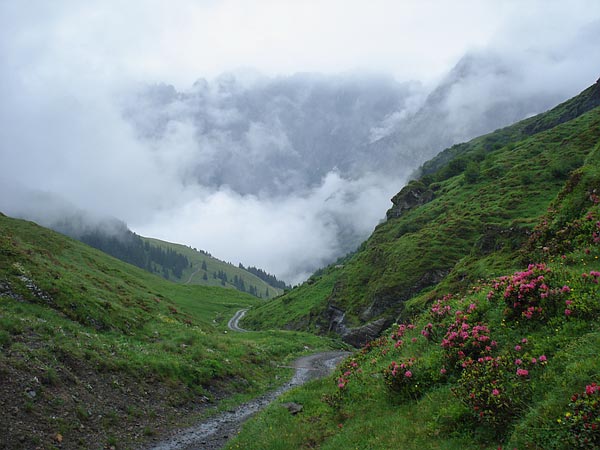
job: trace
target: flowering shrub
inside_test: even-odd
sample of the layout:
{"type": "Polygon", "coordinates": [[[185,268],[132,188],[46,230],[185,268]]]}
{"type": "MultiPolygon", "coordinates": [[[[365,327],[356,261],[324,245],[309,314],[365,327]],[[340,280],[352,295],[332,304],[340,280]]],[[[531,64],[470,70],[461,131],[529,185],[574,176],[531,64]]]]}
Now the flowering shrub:
{"type": "Polygon", "coordinates": [[[566,428],[568,435],[569,444],[571,448],[592,449],[600,448],[600,387],[595,383],[586,386],[584,393],[577,393],[572,396],[571,401],[568,406],[569,410],[565,413],[563,418],[558,418],[558,423],[566,428]]]}
{"type": "MultiPolygon", "coordinates": [[[[516,362],[514,358],[509,355],[481,358],[473,362],[464,369],[456,387],[452,389],[457,398],[465,404],[471,411],[476,420],[486,423],[497,429],[505,427],[525,408],[531,396],[531,390],[529,384],[529,370],[520,365],[515,371],[516,362]]],[[[524,364],[521,360],[520,364],[524,364]]]]}
{"type": "MultiPolygon", "coordinates": [[[[532,234],[529,245],[532,250],[539,246],[543,246],[544,253],[548,255],[555,255],[568,253],[587,246],[594,247],[600,244],[600,221],[598,218],[600,214],[600,210],[598,200],[598,195],[592,193],[589,197],[592,205],[586,212],[576,219],[545,221],[538,225],[532,234]]],[[[552,217],[556,215],[557,211],[553,210],[548,210],[552,217]]]]}
{"type": "Polygon", "coordinates": [[[491,340],[490,335],[490,331],[487,325],[480,322],[473,325],[468,323],[468,315],[460,311],[456,311],[453,322],[448,327],[445,335],[441,342],[441,347],[444,348],[449,367],[453,367],[459,363],[463,368],[473,360],[478,358],[482,355],[489,355],[496,346],[496,342],[491,340]]]}
{"type": "Polygon", "coordinates": [[[552,272],[545,264],[530,264],[525,271],[515,273],[511,276],[502,277],[494,281],[493,288],[487,295],[490,300],[501,293],[506,306],[505,314],[507,318],[516,319],[523,318],[528,320],[537,319],[546,319],[550,316],[556,314],[560,307],[560,297],[570,289],[567,285],[560,288],[553,288],[549,285],[552,272]]]}
{"type": "Polygon", "coordinates": [[[420,367],[415,358],[409,358],[398,363],[394,361],[385,369],[383,373],[386,386],[391,390],[398,394],[402,399],[418,399],[422,394],[424,389],[430,386],[433,382],[431,369],[426,367],[420,367]]]}
{"type": "Polygon", "coordinates": [[[592,318],[600,316],[600,303],[599,299],[600,289],[600,272],[592,270],[589,272],[584,272],[579,279],[574,279],[570,286],[565,286],[561,289],[564,296],[564,313],[567,317],[573,315],[586,318],[592,318]]]}
{"type": "Polygon", "coordinates": [[[453,295],[448,294],[441,299],[437,300],[430,309],[430,316],[434,322],[441,322],[445,316],[449,316],[451,311],[451,307],[448,303],[452,296],[453,295]]]}
{"type": "Polygon", "coordinates": [[[339,390],[345,390],[351,378],[358,374],[362,373],[362,370],[354,357],[346,360],[340,365],[339,370],[341,375],[337,377],[337,385],[339,390]]]}
{"type": "Polygon", "coordinates": [[[334,394],[325,394],[321,399],[335,409],[339,409],[341,406],[346,392],[351,379],[358,377],[363,371],[359,365],[356,358],[348,358],[339,365],[339,373],[335,380],[337,388],[334,394]]]}
{"type": "Polygon", "coordinates": [[[376,350],[382,351],[386,349],[389,342],[387,336],[382,336],[374,340],[367,342],[361,349],[358,354],[361,356],[363,356],[373,352],[376,350]]]}

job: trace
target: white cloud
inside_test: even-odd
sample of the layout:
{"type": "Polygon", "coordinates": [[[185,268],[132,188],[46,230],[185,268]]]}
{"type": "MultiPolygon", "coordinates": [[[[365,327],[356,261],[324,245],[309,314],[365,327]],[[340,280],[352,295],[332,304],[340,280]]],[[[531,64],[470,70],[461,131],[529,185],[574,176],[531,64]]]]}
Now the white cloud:
{"type": "Polygon", "coordinates": [[[176,205],[155,215],[152,221],[134,225],[136,230],[145,235],[187,243],[207,251],[235,264],[239,262],[260,267],[292,283],[300,282],[312,273],[314,269],[353,249],[340,247],[339,228],[345,228],[347,233],[365,236],[371,232],[378,221],[383,218],[390,197],[397,189],[393,181],[369,174],[358,180],[343,179],[334,171],[326,176],[321,185],[304,194],[262,198],[254,195],[242,195],[228,189],[196,191],[194,198],[176,205]]]}
{"type": "MultiPolygon", "coordinates": [[[[411,0],[319,0],[295,1],[271,0],[79,1],[0,1],[0,174],[3,182],[59,195],[77,206],[124,219],[137,231],[202,248],[222,258],[262,267],[295,282],[344,251],[339,231],[365,237],[385,213],[391,196],[399,190],[407,174],[399,170],[393,180],[378,173],[347,176],[326,166],[313,183],[303,184],[294,178],[301,172],[293,170],[268,176],[289,190],[279,194],[241,194],[210,178],[219,175],[205,169],[221,158],[230,158],[233,178],[252,187],[247,164],[285,155],[296,161],[303,162],[275,117],[268,122],[252,122],[238,141],[228,135],[245,120],[243,111],[226,103],[228,77],[216,78],[219,74],[242,67],[254,68],[270,77],[300,72],[340,73],[355,70],[392,73],[399,80],[417,79],[431,86],[468,51],[491,58],[507,73],[495,73],[482,66],[478,75],[455,87],[447,102],[448,111],[470,111],[455,118],[455,136],[476,111],[483,113],[494,100],[519,98],[531,93],[564,99],[591,84],[598,76],[600,25],[600,4],[597,0],[561,1],[538,0],[491,2],[476,0],[435,1],[411,0]],[[169,118],[160,139],[140,139],[123,115],[124,100],[142,83],[170,82],[183,91],[195,91],[199,103],[206,96],[205,116],[190,122],[190,113],[203,109],[175,99],[164,112],[147,105],[147,116],[137,116],[152,131],[157,111],[169,118]],[[201,76],[213,80],[190,87],[201,76]],[[202,119],[217,125],[204,130],[202,119]]],[[[415,107],[409,104],[372,127],[372,139],[390,134],[415,107]]],[[[254,72],[242,84],[259,83],[262,78],[254,72]]],[[[0,208],[9,203],[6,191],[0,193],[0,208]]]]}

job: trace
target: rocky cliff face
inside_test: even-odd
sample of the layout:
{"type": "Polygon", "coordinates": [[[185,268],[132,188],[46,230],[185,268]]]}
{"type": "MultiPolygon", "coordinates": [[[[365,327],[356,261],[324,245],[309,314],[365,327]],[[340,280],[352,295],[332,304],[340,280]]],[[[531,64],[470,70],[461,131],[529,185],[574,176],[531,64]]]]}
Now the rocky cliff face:
{"type": "Polygon", "coordinates": [[[389,318],[381,318],[357,327],[349,327],[345,319],[346,315],[345,311],[333,305],[329,305],[323,315],[322,322],[329,333],[335,333],[341,337],[343,341],[353,346],[358,348],[377,337],[387,328],[392,324],[393,320],[389,318]]]}
{"type": "Polygon", "coordinates": [[[434,192],[422,183],[417,181],[413,181],[406,186],[397,194],[391,199],[393,206],[387,211],[386,215],[388,220],[400,217],[404,212],[429,202],[434,198],[434,192]]]}
{"type": "Polygon", "coordinates": [[[342,302],[336,302],[336,293],[340,286],[334,289],[329,299],[327,307],[319,319],[319,327],[323,332],[338,334],[344,342],[354,346],[359,347],[376,338],[400,316],[404,308],[404,302],[411,297],[426,288],[435,285],[444,279],[448,274],[450,270],[431,270],[424,273],[422,277],[410,288],[398,290],[394,289],[378,293],[369,305],[362,309],[358,315],[360,321],[364,325],[352,326],[347,319],[345,310],[342,302]]]}

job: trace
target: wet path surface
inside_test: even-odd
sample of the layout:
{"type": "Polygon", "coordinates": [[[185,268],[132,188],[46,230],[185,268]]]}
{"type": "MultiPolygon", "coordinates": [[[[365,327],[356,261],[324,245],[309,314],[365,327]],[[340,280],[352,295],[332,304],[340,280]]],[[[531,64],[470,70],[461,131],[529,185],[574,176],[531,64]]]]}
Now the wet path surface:
{"type": "MultiPolygon", "coordinates": [[[[229,439],[233,437],[239,430],[244,421],[257,412],[264,408],[281,395],[292,388],[303,384],[310,380],[326,376],[332,372],[340,361],[350,353],[339,351],[329,351],[306,356],[297,359],[290,368],[295,368],[295,374],[290,381],[276,390],[259,397],[239,406],[234,410],[223,412],[196,425],[178,432],[165,441],[147,446],[147,450],[211,450],[222,449],[229,439]]],[[[228,327],[234,331],[243,332],[247,331],[238,326],[239,320],[243,317],[247,310],[239,310],[228,323],[228,327]]]]}
{"type": "Polygon", "coordinates": [[[237,311],[233,317],[229,320],[228,324],[228,328],[232,330],[233,331],[240,332],[244,332],[248,331],[244,329],[239,327],[239,322],[244,316],[248,310],[247,309],[243,309],[238,311],[237,311]]]}

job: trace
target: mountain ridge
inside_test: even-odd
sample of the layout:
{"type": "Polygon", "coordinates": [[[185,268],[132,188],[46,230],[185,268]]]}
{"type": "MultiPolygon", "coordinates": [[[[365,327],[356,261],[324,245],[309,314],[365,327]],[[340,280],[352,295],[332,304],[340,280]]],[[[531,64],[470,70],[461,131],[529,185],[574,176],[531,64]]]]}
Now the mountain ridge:
{"type": "Polygon", "coordinates": [[[425,164],[425,175],[409,184],[391,201],[396,202],[388,212],[388,220],[377,227],[372,235],[342,267],[331,266],[298,290],[250,311],[244,319],[247,327],[285,326],[294,329],[309,329],[322,333],[339,332],[347,341],[357,346],[374,337],[392,323],[405,317],[416,304],[422,305],[434,296],[441,281],[444,287],[466,285],[466,280],[489,275],[484,272],[475,275],[464,267],[475,265],[478,257],[490,259],[499,271],[516,267],[523,257],[517,251],[527,239],[538,219],[573,170],[580,166],[600,135],[600,109],[593,107],[599,103],[599,89],[597,83],[577,96],[542,114],[446,150],[432,164],[425,164]],[[537,124],[536,132],[527,136],[522,130],[530,124],[537,124]],[[476,196],[469,192],[476,189],[480,190],[476,196]],[[574,114],[578,116],[567,121],[574,114]]]}

